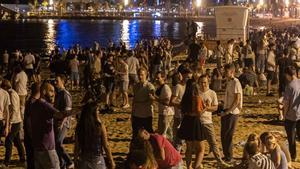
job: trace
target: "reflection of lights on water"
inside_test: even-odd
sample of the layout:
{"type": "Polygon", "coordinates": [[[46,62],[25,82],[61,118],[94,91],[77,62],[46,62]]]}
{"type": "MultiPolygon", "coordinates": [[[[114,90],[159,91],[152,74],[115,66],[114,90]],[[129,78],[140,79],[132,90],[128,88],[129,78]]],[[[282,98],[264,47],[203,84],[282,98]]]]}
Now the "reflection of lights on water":
{"type": "Polygon", "coordinates": [[[196,0],[196,7],[200,7],[201,5],[201,0],[196,0]]]}
{"type": "Polygon", "coordinates": [[[49,0],[49,5],[52,6],[53,4],[53,0],[49,0]]]}
{"type": "Polygon", "coordinates": [[[56,33],[54,21],[51,19],[49,19],[47,23],[47,31],[45,36],[46,42],[46,44],[48,52],[50,52],[55,49],[55,35],[56,33]]]}
{"type": "Polygon", "coordinates": [[[174,25],[174,32],[176,35],[179,31],[179,22],[175,22],[174,25]]]}
{"type": "Polygon", "coordinates": [[[160,37],[161,35],[161,21],[159,20],[155,20],[154,25],[153,32],[153,36],[156,37],[160,37]]]}
{"type": "Polygon", "coordinates": [[[129,21],[127,20],[123,20],[121,34],[121,41],[125,43],[127,45],[125,46],[130,46],[129,39],[129,21]]]}

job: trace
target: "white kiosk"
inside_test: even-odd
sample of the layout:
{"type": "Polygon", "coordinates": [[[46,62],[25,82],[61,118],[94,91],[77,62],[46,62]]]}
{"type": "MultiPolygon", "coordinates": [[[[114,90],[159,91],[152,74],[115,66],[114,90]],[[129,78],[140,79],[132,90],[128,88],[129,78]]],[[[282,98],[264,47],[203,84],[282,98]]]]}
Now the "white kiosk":
{"type": "Polygon", "coordinates": [[[223,40],[236,39],[241,38],[245,42],[248,36],[248,19],[249,19],[248,15],[248,11],[249,11],[247,7],[235,6],[218,6],[220,7],[215,7],[216,28],[217,39],[219,40],[223,40]]]}

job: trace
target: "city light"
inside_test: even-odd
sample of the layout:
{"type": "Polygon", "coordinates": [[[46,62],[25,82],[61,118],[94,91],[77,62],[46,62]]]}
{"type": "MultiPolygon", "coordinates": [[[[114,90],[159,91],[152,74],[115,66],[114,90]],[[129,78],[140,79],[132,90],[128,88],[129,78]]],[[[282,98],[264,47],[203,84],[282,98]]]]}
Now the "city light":
{"type": "Polygon", "coordinates": [[[196,0],[196,6],[198,9],[201,5],[201,0],[196,0]]]}
{"type": "Polygon", "coordinates": [[[129,4],[129,0],[124,0],[124,6],[127,6],[129,4]]]}
{"type": "Polygon", "coordinates": [[[49,5],[52,6],[53,4],[53,0],[49,0],[49,5]]]}
{"type": "Polygon", "coordinates": [[[287,8],[289,5],[289,0],[285,0],[285,4],[287,8]]]}
{"type": "Polygon", "coordinates": [[[262,7],[264,4],[264,0],[259,0],[259,2],[258,6],[262,7]]]}

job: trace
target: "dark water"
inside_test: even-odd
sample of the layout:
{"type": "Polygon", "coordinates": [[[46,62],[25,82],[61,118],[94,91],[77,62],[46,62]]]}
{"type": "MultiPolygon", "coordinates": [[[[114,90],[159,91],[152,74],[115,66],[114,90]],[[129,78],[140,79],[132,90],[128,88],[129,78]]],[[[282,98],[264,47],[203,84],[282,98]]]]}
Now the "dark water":
{"type": "MultiPolygon", "coordinates": [[[[135,46],[136,42],[142,39],[146,39],[164,37],[169,38],[174,43],[178,43],[185,39],[187,34],[186,26],[187,22],[183,21],[159,20],[55,20],[49,19],[51,20],[28,20],[9,22],[0,21],[0,50],[8,49],[10,51],[15,49],[30,50],[37,52],[48,52],[53,49],[56,44],[61,47],[68,48],[77,43],[84,47],[87,47],[92,45],[94,41],[100,42],[101,46],[106,46],[109,40],[111,40],[116,43],[122,41],[126,42],[127,46],[131,48],[135,46]]],[[[214,23],[205,23],[199,22],[199,32],[214,34],[214,23]]]]}

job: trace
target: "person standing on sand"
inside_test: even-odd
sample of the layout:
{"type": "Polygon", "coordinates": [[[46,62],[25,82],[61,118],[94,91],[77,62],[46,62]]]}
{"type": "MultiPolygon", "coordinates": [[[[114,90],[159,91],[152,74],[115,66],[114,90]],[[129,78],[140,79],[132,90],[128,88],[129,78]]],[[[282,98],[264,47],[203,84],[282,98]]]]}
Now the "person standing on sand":
{"type": "Polygon", "coordinates": [[[25,71],[29,79],[29,81],[33,80],[31,79],[34,72],[34,70],[35,58],[33,54],[30,53],[32,52],[28,52],[24,57],[23,62],[24,68],[25,66],[25,71]]]}
{"type": "Polygon", "coordinates": [[[137,70],[138,70],[140,66],[139,61],[135,56],[133,52],[134,51],[128,51],[128,57],[126,61],[128,65],[129,81],[129,82],[133,87],[138,81],[137,70]]]}
{"type": "Polygon", "coordinates": [[[212,119],[212,112],[217,111],[218,107],[218,102],[217,95],[214,91],[209,88],[209,83],[208,78],[206,75],[202,75],[199,79],[199,83],[200,95],[202,98],[205,105],[205,111],[201,114],[200,119],[202,126],[203,132],[205,136],[205,138],[208,142],[211,149],[219,165],[225,167],[229,167],[229,165],[224,162],[221,158],[219,150],[217,144],[216,139],[213,122],[212,119]]]}
{"type": "Polygon", "coordinates": [[[225,71],[227,79],[227,83],[225,93],[224,107],[225,109],[223,113],[221,113],[221,139],[225,162],[231,162],[233,155],[232,148],[233,150],[233,137],[237,124],[238,120],[238,116],[240,113],[242,108],[243,100],[243,93],[241,84],[237,78],[235,78],[235,68],[234,64],[228,64],[226,65],[225,66],[225,71]]]}
{"type": "MultiPolygon", "coordinates": [[[[55,119],[54,122],[54,128],[56,145],[56,149],[60,162],[61,169],[62,168],[71,168],[73,165],[72,161],[65,149],[64,150],[63,143],[65,137],[66,137],[68,129],[72,126],[70,124],[71,120],[70,117],[67,117],[63,119],[55,119]]],[[[72,101],[71,94],[67,91],[65,87],[66,77],[63,75],[57,75],[55,79],[56,87],[56,95],[55,100],[54,107],[60,111],[65,112],[71,112],[72,110],[72,101]]]]}
{"type": "Polygon", "coordinates": [[[170,100],[172,95],[172,91],[168,84],[166,84],[166,75],[162,72],[157,72],[155,79],[157,84],[159,85],[155,93],[155,95],[151,94],[150,95],[150,96],[152,100],[157,102],[158,104],[158,112],[159,116],[158,121],[158,133],[164,136],[170,140],[173,140],[173,134],[172,129],[173,125],[174,113],[174,108],[171,106],[169,106],[170,100]]]}
{"type": "Polygon", "coordinates": [[[295,161],[297,157],[296,144],[296,135],[300,138],[300,99],[299,101],[300,95],[300,81],[297,77],[297,73],[295,68],[290,66],[285,69],[284,73],[286,78],[288,82],[284,93],[283,104],[283,110],[285,122],[285,128],[287,135],[289,146],[289,150],[291,155],[292,161],[295,161]]]}
{"type": "Polygon", "coordinates": [[[38,100],[40,97],[40,84],[38,83],[34,83],[31,87],[31,94],[30,98],[26,101],[24,116],[24,127],[23,125],[24,133],[24,143],[26,154],[26,159],[27,169],[35,169],[34,164],[34,151],[32,143],[32,132],[30,114],[32,105],[31,107],[31,105],[38,101],[38,100]]]}
{"type": "Polygon", "coordinates": [[[183,117],[182,116],[180,105],[183,96],[185,91],[185,82],[181,73],[179,72],[177,72],[173,75],[172,80],[172,94],[170,102],[170,105],[174,106],[174,110],[175,114],[174,113],[173,132],[173,144],[177,150],[178,151],[180,152],[183,144],[183,140],[180,139],[177,134],[179,128],[183,117]]]}
{"type": "Polygon", "coordinates": [[[10,117],[9,122],[9,132],[6,137],[5,140],[5,158],[4,162],[5,166],[9,165],[11,161],[12,149],[13,144],[14,144],[18,151],[19,159],[21,163],[25,163],[25,157],[24,148],[21,142],[20,135],[21,126],[22,122],[20,106],[20,99],[16,91],[12,89],[11,83],[7,80],[3,80],[1,85],[1,89],[2,88],[8,92],[10,96],[10,102],[11,102],[9,114],[10,117]]]}
{"type": "Polygon", "coordinates": [[[53,119],[55,118],[62,119],[68,115],[63,112],[60,112],[56,109],[53,106],[55,98],[55,91],[53,86],[50,83],[46,82],[41,86],[41,98],[31,104],[30,109],[30,113],[28,117],[30,119],[30,123],[32,136],[32,143],[34,151],[34,162],[35,168],[40,169],[60,169],[59,160],[55,148],[55,141],[53,125],[53,119]]]}
{"type": "MultiPolygon", "coordinates": [[[[3,132],[5,137],[6,137],[9,131],[9,118],[10,120],[9,113],[9,107],[11,103],[10,101],[10,97],[8,92],[2,88],[0,86],[0,133],[2,134],[3,132]]],[[[2,135],[0,135],[0,143],[1,141],[1,137],[2,135]]],[[[1,83],[1,79],[0,77],[0,81],[1,83]]]]}
{"type": "Polygon", "coordinates": [[[147,82],[147,72],[145,69],[141,68],[138,70],[138,74],[139,82],[134,85],[133,90],[133,95],[134,93],[132,104],[132,115],[131,119],[132,125],[132,130],[133,134],[132,137],[133,139],[137,136],[139,129],[143,128],[147,130],[148,132],[153,133],[152,123],[153,117],[153,102],[150,96],[152,94],[154,94],[155,88],[148,80],[147,82]]]}
{"type": "Polygon", "coordinates": [[[2,73],[7,71],[9,62],[9,55],[7,51],[8,50],[5,50],[2,56],[2,65],[0,70],[0,74],[2,74],[2,73]]]}

